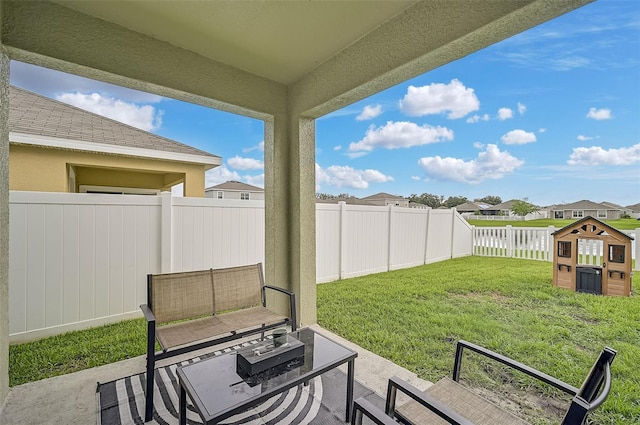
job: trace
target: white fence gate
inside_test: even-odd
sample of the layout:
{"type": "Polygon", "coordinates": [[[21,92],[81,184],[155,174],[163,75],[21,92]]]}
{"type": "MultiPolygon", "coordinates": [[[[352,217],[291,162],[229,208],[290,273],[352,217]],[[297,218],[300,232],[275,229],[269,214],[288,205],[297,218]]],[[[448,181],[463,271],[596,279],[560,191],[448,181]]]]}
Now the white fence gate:
{"type": "MultiPolygon", "coordinates": [[[[12,192],[10,196],[9,294],[9,324],[11,341],[23,341],[139,316],[139,305],[146,302],[146,274],[224,267],[264,262],[264,202],[171,197],[168,193],[158,196],[134,196],[60,193],[12,192]]],[[[452,210],[417,210],[401,208],[317,204],[317,281],[321,282],[417,265],[472,254],[472,230],[465,220],[452,210]]]]}

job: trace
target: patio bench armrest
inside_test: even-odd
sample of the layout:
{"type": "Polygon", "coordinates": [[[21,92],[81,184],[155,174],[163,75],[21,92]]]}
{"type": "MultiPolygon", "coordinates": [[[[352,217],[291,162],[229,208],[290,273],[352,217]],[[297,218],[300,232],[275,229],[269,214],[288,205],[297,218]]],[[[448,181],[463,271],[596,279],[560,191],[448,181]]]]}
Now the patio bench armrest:
{"type": "Polygon", "coordinates": [[[405,394],[415,401],[451,424],[460,425],[472,425],[474,424],[435,398],[419,390],[410,384],[395,375],[389,380],[385,408],[385,413],[392,418],[397,415],[395,408],[397,390],[405,394]]]}
{"type": "Polygon", "coordinates": [[[459,381],[463,352],[465,348],[496,361],[521,372],[573,396],[578,395],[579,389],[558,379],[510,358],[475,344],[460,339],[457,344],[452,379],[457,382],[459,381]]]}
{"type": "MultiPolygon", "coordinates": [[[[292,331],[297,330],[297,319],[295,293],[286,289],[270,285],[263,285],[263,293],[267,289],[269,289],[285,294],[289,296],[290,310],[290,315],[292,331]]],[[[265,301],[266,303],[266,296],[265,301]]]]}
{"type": "Polygon", "coordinates": [[[153,312],[150,307],[146,304],[141,304],[140,307],[147,322],[155,322],[155,316],[153,312]]]}
{"type": "Polygon", "coordinates": [[[361,425],[364,415],[377,425],[397,425],[397,422],[387,415],[381,410],[364,398],[362,397],[354,401],[350,425],[361,425]]]}

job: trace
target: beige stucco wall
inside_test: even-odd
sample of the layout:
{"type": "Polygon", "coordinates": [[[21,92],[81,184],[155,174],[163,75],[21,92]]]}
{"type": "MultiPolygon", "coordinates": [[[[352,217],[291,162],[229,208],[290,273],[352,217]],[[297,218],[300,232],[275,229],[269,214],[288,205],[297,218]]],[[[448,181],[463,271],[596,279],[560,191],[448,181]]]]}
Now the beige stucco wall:
{"type": "Polygon", "coordinates": [[[45,148],[29,145],[11,144],[10,148],[9,186],[11,190],[57,192],[69,192],[69,166],[76,166],[76,187],[81,184],[89,185],[169,190],[172,185],[179,183],[184,178],[184,187],[185,197],[204,197],[204,165],[110,155],[45,148]]]}
{"type": "Polygon", "coordinates": [[[9,327],[8,277],[9,259],[9,196],[8,171],[9,158],[8,117],[9,110],[5,106],[9,101],[9,59],[4,50],[0,39],[0,416],[8,391],[9,384],[8,365],[8,357],[9,347],[8,343],[9,327]]]}

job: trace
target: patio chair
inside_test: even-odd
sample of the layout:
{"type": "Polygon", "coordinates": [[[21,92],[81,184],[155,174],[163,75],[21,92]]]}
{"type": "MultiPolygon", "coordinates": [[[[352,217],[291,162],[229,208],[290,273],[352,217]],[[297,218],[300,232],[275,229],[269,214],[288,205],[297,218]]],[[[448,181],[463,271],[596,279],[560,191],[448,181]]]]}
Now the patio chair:
{"type": "Polygon", "coordinates": [[[352,412],[351,425],[360,425],[364,416],[379,425],[397,424],[396,420],[404,423],[411,424],[510,425],[524,425],[528,423],[478,395],[459,383],[460,371],[464,349],[470,350],[523,373],[573,396],[572,400],[561,423],[563,425],[580,425],[584,423],[587,415],[603,403],[609,394],[611,387],[611,376],[610,367],[616,355],[616,351],[608,347],[604,348],[579,389],[537,370],[480,346],[461,340],[457,345],[452,379],[445,377],[423,392],[397,377],[393,377],[389,381],[384,413],[364,398],[356,399],[352,412]],[[399,391],[409,397],[409,401],[396,409],[396,397],[399,391]]]}

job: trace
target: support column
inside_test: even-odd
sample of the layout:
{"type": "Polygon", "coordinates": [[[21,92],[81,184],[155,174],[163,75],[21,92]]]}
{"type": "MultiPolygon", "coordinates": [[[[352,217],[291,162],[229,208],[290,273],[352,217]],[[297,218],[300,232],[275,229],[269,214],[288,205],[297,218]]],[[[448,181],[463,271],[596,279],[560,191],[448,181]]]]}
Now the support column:
{"type": "Polygon", "coordinates": [[[8,270],[9,266],[9,184],[8,180],[9,170],[9,134],[8,127],[9,105],[9,58],[0,42],[0,415],[8,392],[9,384],[8,366],[9,336],[9,304],[8,300],[9,290],[8,270]]]}
{"type": "Polygon", "coordinates": [[[299,322],[304,326],[316,323],[315,216],[315,119],[299,117],[292,117],[282,113],[265,122],[265,217],[266,221],[265,240],[266,268],[265,272],[267,283],[282,286],[296,293],[299,322]]]}

